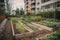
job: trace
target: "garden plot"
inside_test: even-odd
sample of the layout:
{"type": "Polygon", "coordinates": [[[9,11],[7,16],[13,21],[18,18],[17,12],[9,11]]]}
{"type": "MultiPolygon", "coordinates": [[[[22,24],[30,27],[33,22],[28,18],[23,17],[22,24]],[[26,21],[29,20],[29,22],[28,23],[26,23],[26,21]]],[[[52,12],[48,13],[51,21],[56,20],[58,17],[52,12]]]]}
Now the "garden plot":
{"type": "Polygon", "coordinates": [[[42,21],[37,23],[48,27],[54,28],[55,26],[56,28],[56,23],[47,21],[42,21]]]}
{"type": "Polygon", "coordinates": [[[24,30],[24,26],[23,28],[22,26],[19,22],[18,24],[17,18],[11,18],[11,22],[12,20],[13,24],[16,24],[16,28],[20,34],[28,32],[25,28],[24,30]]]}
{"type": "Polygon", "coordinates": [[[25,21],[21,21],[25,24],[34,31],[40,30],[39,29],[31,25],[27,22],[25,21]]]}

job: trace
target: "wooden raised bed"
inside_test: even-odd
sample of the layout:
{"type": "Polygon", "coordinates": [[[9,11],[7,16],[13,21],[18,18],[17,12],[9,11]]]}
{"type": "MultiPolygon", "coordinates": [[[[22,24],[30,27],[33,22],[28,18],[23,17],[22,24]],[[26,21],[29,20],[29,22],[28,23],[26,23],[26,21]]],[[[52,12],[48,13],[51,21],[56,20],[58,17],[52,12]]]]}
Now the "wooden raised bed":
{"type": "Polygon", "coordinates": [[[0,23],[5,19],[5,15],[0,15],[0,23]]]}

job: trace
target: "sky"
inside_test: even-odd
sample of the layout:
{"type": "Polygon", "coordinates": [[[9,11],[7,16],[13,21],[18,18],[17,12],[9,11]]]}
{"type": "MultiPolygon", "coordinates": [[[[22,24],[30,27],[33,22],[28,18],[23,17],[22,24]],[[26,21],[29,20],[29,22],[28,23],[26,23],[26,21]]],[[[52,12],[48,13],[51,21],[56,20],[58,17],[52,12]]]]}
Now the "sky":
{"type": "Polygon", "coordinates": [[[15,8],[20,8],[18,9],[23,8],[24,8],[24,0],[13,0],[12,3],[12,9],[15,10],[17,9],[15,8]]]}

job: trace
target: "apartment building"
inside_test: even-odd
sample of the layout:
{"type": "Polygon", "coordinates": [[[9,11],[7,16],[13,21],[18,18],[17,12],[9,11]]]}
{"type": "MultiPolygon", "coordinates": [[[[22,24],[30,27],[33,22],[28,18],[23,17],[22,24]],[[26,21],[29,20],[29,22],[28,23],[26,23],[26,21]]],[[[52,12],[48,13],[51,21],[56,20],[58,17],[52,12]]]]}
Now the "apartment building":
{"type": "Polygon", "coordinates": [[[41,3],[41,1],[39,0],[24,0],[25,8],[25,12],[36,13],[36,11],[41,9],[40,5],[41,3]]]}
{"type": "Polygon", "coordinates": [[[25,13],[28,12],[35,13],[33,12],[37,13],[40,9],[40,11],[46,9],[52,9],[58,7],[59,10],[60,4],[60,0],[24,0],[25,8],[25,13]]]}
{"type": "Polygon", "coordinates": [[[57,9],[55,8],[60,9],[60,0],[41,0],[41,6],[40,4],[42,10],[43,9],[57,9]]]}
{"type": "Polygon", "coordinates": [[[32,12],[36,10],[36,0],[24,0],[25,6],[25,12],[32,12]]]}

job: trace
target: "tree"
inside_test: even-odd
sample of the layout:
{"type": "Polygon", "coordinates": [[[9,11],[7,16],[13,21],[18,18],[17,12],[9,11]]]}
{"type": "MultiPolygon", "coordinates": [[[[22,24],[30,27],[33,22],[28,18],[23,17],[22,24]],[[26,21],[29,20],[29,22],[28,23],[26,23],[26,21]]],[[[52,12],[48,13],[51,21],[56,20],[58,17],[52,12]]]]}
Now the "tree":
{"type": "Polygon", "coordinates": [[[19,8],[16,9],[16,14],[17,16],[20,15],[19,10],[19,8]]]}
{"type": "Polygon", "coordinates": [[[20,10],[20,15],[24,15],[24,11],[22,7],[20,10]]]}
{"type": "Polygon", "coordinates": [[[0,5],[0,15],[3,14],[5,15],[6,11],[5,13],[5,9],[4,5],[0,5]]]}

